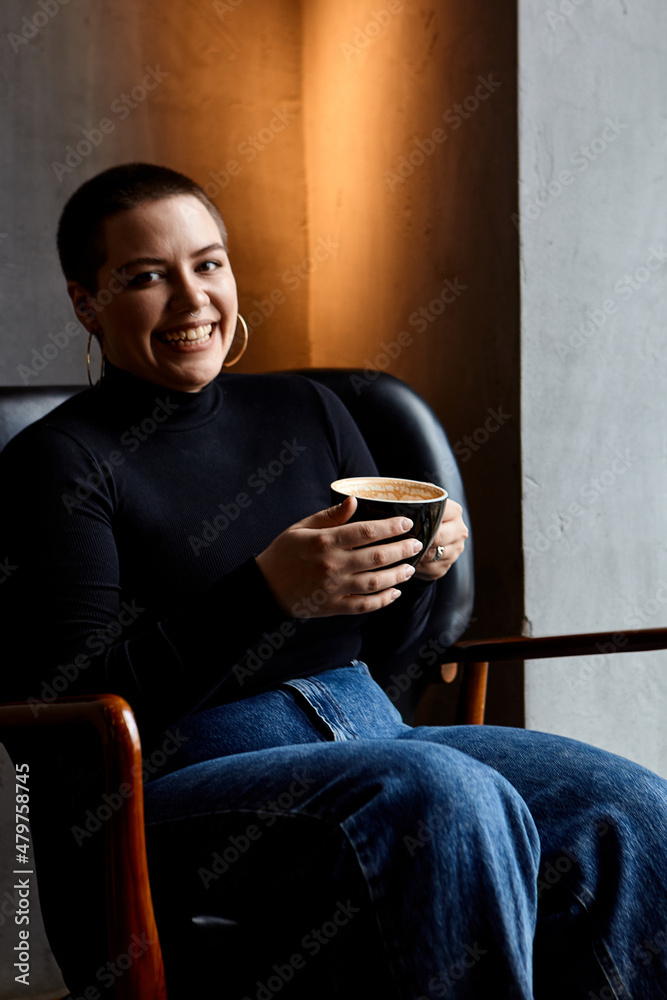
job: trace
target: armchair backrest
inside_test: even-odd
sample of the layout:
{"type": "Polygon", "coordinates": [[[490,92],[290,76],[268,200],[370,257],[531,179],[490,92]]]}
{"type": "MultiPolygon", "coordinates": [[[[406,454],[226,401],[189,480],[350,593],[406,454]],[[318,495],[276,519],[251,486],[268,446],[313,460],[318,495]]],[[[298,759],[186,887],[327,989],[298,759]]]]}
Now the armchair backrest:
{"type": "Polygon", "coordinates": [[[25,427],[42,417],[71,396],[83,390],[85,386],[37,387],[0,387],[0,452],[9,441],[25,427]]]}

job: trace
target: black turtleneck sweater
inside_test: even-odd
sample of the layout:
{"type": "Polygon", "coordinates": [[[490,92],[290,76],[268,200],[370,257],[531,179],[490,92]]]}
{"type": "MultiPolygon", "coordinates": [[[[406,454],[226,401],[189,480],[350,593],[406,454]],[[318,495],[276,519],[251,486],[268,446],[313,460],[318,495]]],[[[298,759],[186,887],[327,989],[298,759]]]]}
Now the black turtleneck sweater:
{"type": "Polygon", "coordinates": [[[358,658],[370,633],[393,627],[397,645],[407,633],[425,626],[433,588],[411,580],[397,604],[368,616],[342,616],[305,620],[290,618],[275,601],[253,559],[286,527],[332,503],[329,485],[335,478],[374,473],[374,462],[347,410],[333,393],[301,376],[223,374],[198,394],[173,391],[145,381],[107,364],[101,387],[82,392],[18,435],[0,455],[0,554],[11,571],[0,589],[3,640],[9,636],[9,657],[5,659],[2,699],[30,697],[50,701],[59,695],[107,691],[123,695],[133,707],[144,735],[159,731],[195,710],[259,693],[286,679],[316,673],[358,658]]]}

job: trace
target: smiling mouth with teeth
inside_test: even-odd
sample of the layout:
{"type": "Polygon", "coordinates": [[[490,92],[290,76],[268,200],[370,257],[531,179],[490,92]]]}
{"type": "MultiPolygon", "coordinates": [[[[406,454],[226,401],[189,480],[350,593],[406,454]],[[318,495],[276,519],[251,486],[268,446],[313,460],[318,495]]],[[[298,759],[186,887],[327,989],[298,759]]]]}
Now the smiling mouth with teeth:
{"type": "Polygon", "coordinates": [[[208,324],[197,327],[168,331],[156,334],[157,339],[163,343],[176,345],[201,343],[210,340],[213,328],[213,324],[208,324]]]}

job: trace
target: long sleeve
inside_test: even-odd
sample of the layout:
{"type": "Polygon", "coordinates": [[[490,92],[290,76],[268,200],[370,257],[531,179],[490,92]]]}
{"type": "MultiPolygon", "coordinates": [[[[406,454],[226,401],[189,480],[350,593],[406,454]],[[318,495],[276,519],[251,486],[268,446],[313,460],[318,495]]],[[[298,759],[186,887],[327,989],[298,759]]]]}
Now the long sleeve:
{"type": "Polygon", "coordinates": [[[9,566],[15,567],[1,594],[4,611],[3,634],[13,639],[5,659],[6,689],[13,695],[50,701],[62,693],[72,694],[111,690],[126,697],[138,713],[146,712],[172,719],[193,709],[226,677],[245,650],[254,646],[266,630],[278,629],[287,618],[273,598],[252,556],[157,621],[154,603],[123,585],[123,565],[113,527],[117,509],[111,477],[92,477],[90,457],[78,442],[56,430],[40,428],[3,454],[1,516],[9,566]]]}

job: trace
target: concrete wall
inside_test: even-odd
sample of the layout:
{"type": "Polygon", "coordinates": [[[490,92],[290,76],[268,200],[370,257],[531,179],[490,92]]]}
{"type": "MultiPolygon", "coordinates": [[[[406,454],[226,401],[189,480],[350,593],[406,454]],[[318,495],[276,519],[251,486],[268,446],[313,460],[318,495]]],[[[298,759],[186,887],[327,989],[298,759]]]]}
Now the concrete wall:
{"type": "MultiPolygon", "coordinates": [[[[667,33],[667,7],[649,0],[629,4],[590,0],[557,5],[547,0],[524,0],[520,4],[520,92],[522,316],[522,440],[526,615],[535,634],[615,629],[622,649],[625,629],[667,625],[667,562],[665,500],[667,494],[664,299],[667,277],[664,159],[667,112],[667,68],[659,40],[667,33]]],[[[526,725],[576,737],[625,755],[667,776],[667,738],[663,712],[667,699],[667,652],[530,663],[526,675],[526,725]]]]}

